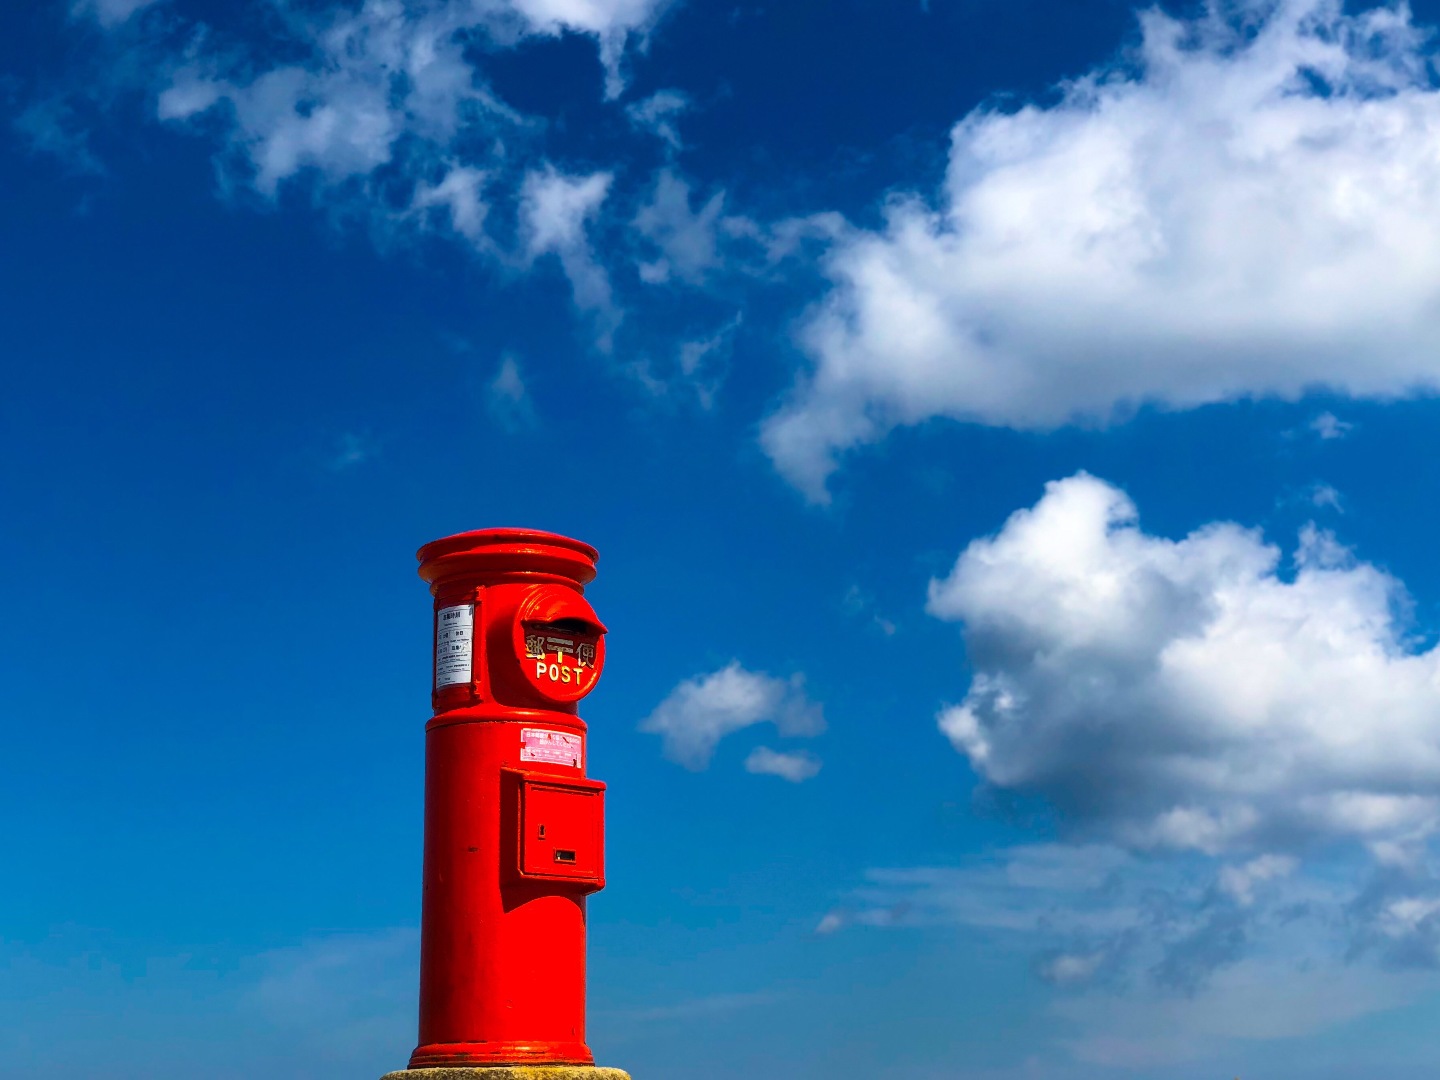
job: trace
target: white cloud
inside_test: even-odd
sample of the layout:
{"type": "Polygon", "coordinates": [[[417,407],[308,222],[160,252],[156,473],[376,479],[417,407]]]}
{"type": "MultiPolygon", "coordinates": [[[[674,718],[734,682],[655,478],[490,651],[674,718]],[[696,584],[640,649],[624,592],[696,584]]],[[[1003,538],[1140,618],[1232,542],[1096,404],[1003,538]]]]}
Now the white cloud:
{"type": "Polygon", "coordinates": [[[607,196],[612,180],[611,174],[602,172],[581,176],[570,176],[548,167],[526,177],[522,216],[528,230],[527,247],[532,256],[548,252],[559,252],[572,248],[587,246],[586,223],[597,211],[607,196]]]}
{"type": "Polygon", "coordinates": [[[487,408],[497,423],[507,430],[514,431],[533,424],[535,420],[533,406],[517,360],[508,355],[503,358],[495,376],[487,386],[487,408]]]}
{"type": "Polygon", "coordinates": [[[728,348],[730,338],[739,316],[735,322],[723,327],[712,337],[681,342],[678,351],[677,365],[681,382],[693,390],[701,407],[708,410],[714,406],[714,400],[724,373],[711,370],[718,365],[714,362],[722,351],[728,348]]]}
{"type": "Polygon", "coordinates": [[[298,44],[309,56],[286,65],[263,69],[254,78],[223,75],[219,59],[204,57],[179,66],[157,99],[157,114],[161,120],[184,121],[228,101],[233,124],[232,145],[248,162],[254,188],[273,198],[281,183],[310,170],[329,184],[367,177],[392,161],[403,138],[411,138],[435,153],[446,149],[467,121],[479,119],[490,103],[464,53],[462,33],[470,23],[456,4],[427,5],[412,10],[392,0],[370,0],[356,10],[338,10],[322,23],[293,22],[298,44]]]}
{"type": "Polygon", "coordinates": [[[1111,992],[1077,996],[1057,1002],[1053,1011],[1083,1032],[1069,1044],[1071,1052],[1079,1060],[1113,1068],[1144,1070],[1145,1076],[1160,1068],[1217,1056],[1217,1049],[1227,1049],[1226,1059],[1232,1063],[1248,1042],[1297,1038],[1335,1029],[1349,1021],[1414,1003],[1434,988],[1427,978],[1413,974],[1404,975],[1351,964],[1339,959],[1303,964],[1268,958],[1243,960],[1214,974],[1213,982],[1202,991],[1187,995],[1120,996],[1111,992]]]}
{"type": "Polygon", "coordinates": [[[577,306],[594,313],[601,325],[601,343],[604,347],[620,316],[614,306],[608,276],[596,258],[588,237],[587,227],[608,195],[612,180],[611,173],[599,172],[583,176],[569,176],[549,166],[526,176],[522,191],[521,218],[527,253],[531,259],[547,254],[556,254],[571,285],[577,306]]]}
{"type": "Polygon", "coordinates": [[[12,122],[17,132],[26,139],[34,151],[53,156],[67,169],[77,174],[102,175],[107,171],[92,149],[90,133],[73,108],[63,97],[51,97],[35,101],[18,114],[12,122]]]}
{"type": "Polygon", "coordinates": [[[1142,14],[1143,44],[1125,68],[1103,68],[1064,86],[1055,105],[977,109],[954,127],[947,179],[934,207],[914,195],[893,200],[880,231],[853,230],[833,247],[825,267],[835,286],[800,331],[815,367],[763,429],[763,443],[785,477],[819,501],[839,453],[936,416],[1040,430],[1076,421],[1106,424],[1142,402],[1179,409],[1256,394],[1293,398],[1314,386],[1379,399],[1440,385],[1440,94],[1431,81],[1427,40],[1402,7],[1343,14],[1339,0],[1212,0],[1209,12],[1188,23],[1151,9],[1142,14]]]}
{"type": "MultiPolygon", "coordinates": [[[[1356,878],[1353,865],[1330,866],[1327,873],[1306,876],[1293,857],[1269,855],[1218,868],[1211,859],[1135,855],[1110,845],[1049,844],[1018,846],[970,856],[959,865],[870,870],[845,904],[822,917],[815,932],[828,935],[849,928],[921,927],[942,924],[963,926],[983,936],[988,949],[1029,951],[1035,974],[1056,989],[1051,1008],[1076,1031],[1067,1048],[1077,1060],[1148,1068],[1203,1057],[1236,1040],[1288,1039],[1412,1001],[1435,985],[1433,975],[1396,971],[1395,956],[1371,957],[1349,930],[1358,904],[1346,890],[1356,878]]],[[[1386,892],[1360,935],[1373,931],[1392,949],[1440,937],[1440,906],[1429,893],[1386,892]]]]}
{"type": "Polygon", "coordinates": [[[1227,866],[1222,868],[1218,880],[1220,890],[1246,908],[1254,903],[1256,886],[1269,881],[1290,876],[1298,866],[1298,861],[1293,857],[1268,854],[1257,857],[1240,866],[1227,866]]]}
{"type": "Polygon", "coordinates": [[[658,137],[673,150],[678,151],[682,145],[676,122],[679,116],[690,108],[690,100],[684,93],[676,90],[661,90],[642,100],[626,106],[626,114],[632,124],[643,131],[649,131],[658,137]]]}
{"type": "Polygon", "coordinates": [[[642,38],[669,5],[671,0],[509,0],[515,9],[526,18],[535,32],[556,33],[565,29],[592,34],[598,39],[602,64],[605,69],[605,92],[608,99],[618,97],[626,85],[621,67],[626,45],[632,36],[638,35],[642,38]]]}
{"type": "Polygon", "coordinates": [[[1333,413],[1327,411],[1319,414],[1310,422],[1310,429],[1321,439],[1326,441],[1344,438],[1353,430],[1355,424],[1338,419],[1333,413]]]}
{"type": "Polygon", "coordinates": [[[806,697],[803,679],[798,675],[786,680],[745,669],[735,660],[721,670],[682,681],[640,725],[641,731],[662,736],[665,757],[695,772],[707,768],[719,741],[727,735],[762,722],[773,723],[782,736],[812,736],[821,733],[825,726],[821,707],[806,697]]]}
{"type": "Polygon", "coordinates": [[[727,376],[736,333],[743,321],[743,313],[737,313],[733,318],[700,337],[679,340],[671,355],[658,360],[644,353],[620,366],[652,399],[671,403],[692,401],[705,411],[713,408],[727,376]]]}
{"type": "Polygon", "coordinates": [[[124,23],[141,10],[155,4],[159,0],[76,0],[71,6],[72,17],[93,17],[103,28],[112,29],[124,23]]]}
{"type": "Polygon", "coordinates": [[[156,98],[156,117],[162,121],[182,121],[201,114],[208,110],[224,97],[227,89],[227,85],[211,78],[200,68],[192,64],[185,64],[171,73],[168,81],[156,98]]]}
{"type": "Polygon", "coordinates": [[[1089,982],[1103,966],[1107,958],[1103,950],[1083,954],[1061,953],[1047,959],[1041,964],[1041,975],[1046,981],[1057,984],[1082,983],[1089,982]]]}
{"type": "Polygon", "coordinates": [[[355,468],[375,458],[380,452],[379,446],[367,435],[354,432],[349,432],[339,435],[325,464],[331,471],[340,472],[355,468]]]}
{"type": "Polygon", "coordinates": [[[1339,491],[1334,486],[1321,482],[1315,482],[1309,489],[1307,494],[1310,502],[1317,509],[1332,509],[1338,512],[1344,513],[1343,499],[1339,491]]]}
{"type": "Polygon", "coordinates": [[[531,23],[536,30],[552,33],[567,29],[599,35],[640,30],[652,23],[670,0],[509,0],[510,4],[531,23]]]}
{"type": "Polygon", "coordinates": [[[879,613],[876,599],[857,584],[851,584],[842,601],[842,606],[847,614],[862,618],[868,617],[870,623],[886,637],[893,637],[899,628],[895,622],[879,613]]]}
{"type": "MultiPolygon", "coordinates": [[[[233,49],[201,48],[175,67],[157,97],[157,116],[166,121],[184,121],[227,102],[231,147],[248,163],[250,183],[262,194],[273,197],[282,183],[309,172],[331,185],[372,177],[390,165],[412,184],[434,190],[450,182],[449,194],[462,194],[484,162],[465,161],[467,172],[453,169],[439,182],[431,175],[438,162],[451,158],[463,147],[497,163],[505,158],[502,140],[526,122],[494,97],[466,45],[481,35],[496,49],[512,46],[532,36],[571,30],[597,38],[613,84],[627,39],[650,26],[669,0],[435,0],[409,4],[396,0],[367,0],[357,7],[337,6],[321,14],[295,15],[285,21],[294,58],[278,67],[235,62],[233,49]]],[[[98,0],[104,4],[126,4],[134,0],[98,0]]]]}
{"type": "Polygon", "coordinates": [[[847,905],[829,913],[816,930],[827,934],[851,925],[879,927],[954,923],[994,932],[1014,933],[1057,942],[1098,941],[1120,935],[1138,926],[1144,916],[1139,894],[1177,883],[1113,845],[1030,844],[972,857],[965,865],[872,869],[866,873],[866,886],[855,891],[847,905]]]}
{"type": "Polygon", "coordinates": [[[1430,919],[1440,912],[1440,898],[1407,896],[1387,902],[1378,927],[1387,936],[1393,938],[1401,938],[1414,933],[1425,921],[1430,919]]]}
{"type": "Polygon", "coordinates": [[[640,266],[640,276],[648,283],[664,283],[674,277],[696,285],[718,264],[716,227],[724,206],[725,192],[716,193],[698,210],[691,210],[689,185],[666,168],[658,174],[652,197],[637,213],[633,222],[635,230],[659,250],[660,258],[640,266]]]}
{"type": "Polygon", "coordinates": [[[1375,566],[1356,560],[1329,535],[1308,527],[1302,533],[1292,580],[1279,574],[1280,552],[1254,532],[1229,523],[1213,523],[1176,542],[1146,534],[1138,526],[1135,506],[1121,491],[1086,474],[1049,484],[1039,504],[1014,514],[997,535],[970,543],[947,578],[930,583],[929,612],[962,622],[974,678],[963,702],[940,713],[940,729],[990,783],[1049,799],[1069,824],[1136,848],[1190,849],[1215,854],[1245,850],[1299,851],[1312,842],[1358,841],[1414,847],[1434,833],[1440,817],[1440,650],[1416,651],[1399,616],[1407,604],[1402,586],[1375,566]]]}
{"type": "Polygon", "coordinates": [[[767,747],[756,747],[745,760],[744,769],[751,774],[776,776],[793,783],[799,783],[817,776],[822,766],[819,759],[807,752],[780,752],[767,747]]]}
{"type": "Polygon", "coordinates": [[[471,167],[458,165],[450,168],[437,183],[432,185],[423,181],[417,184],[411,203],[412,212],[423,214],[436,210],[444,212],[452,229],[481,250],[489,245],[484,229],[488,208],[482,194],[488,177],[484,171],[471,167]]]}

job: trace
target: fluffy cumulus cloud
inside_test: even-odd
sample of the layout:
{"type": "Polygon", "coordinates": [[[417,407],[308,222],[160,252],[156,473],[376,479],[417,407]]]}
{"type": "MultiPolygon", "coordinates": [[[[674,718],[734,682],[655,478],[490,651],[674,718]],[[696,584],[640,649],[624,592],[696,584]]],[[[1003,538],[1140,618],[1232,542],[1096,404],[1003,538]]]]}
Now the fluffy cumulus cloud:
{"type": "Polygon", "coordinates": [[[1142,14],[1143,44],[1122,64],[1067,83],[1054,105],[978,109],[954,127],[947,178],[937,199],[898,197],[877,231],[853,230],[833,247],[826,266],[834,287],[800,330],[814,366],[763,429],[763,443],[784,475],[818,500],[839,454],[902,425],[942,416],[987,424],[1043,429],[1075,421],[1104,424],[1143,402],[1176,409],[1252,395],[1296,396],[1315,386],[1376,398],[1435,388],[1440,378],[1440,94],[1433,83],[1430,44],[1401,6],[1346,14],[1338,0],[1211,0],[1208,12],[1188,22],[1151,9],[1142,14]]]}
{"type": "Polygon", "coordinates": [[[988,785],[1049,806],[1063,843],[1009,851],[1002,866],[880,871],[827,926],[946,920],[1014,931],[1041,952],[1035,970],[1057,986],[1146,984],[1184,997],[1242,977],[1284,987],[1305,964],[1339,965],[1364,960],[1374,972],[1440,967],[1440,865],[1432,848],[1440,823],[1440,645],[1427,648],[1410,634],[1404,586],[1310,524],[1288,558],[1255,530],[1222,521],[1175,540],[1145,533],[1133,502],[1115,486],[1083,473],[1049,484],[1039,501],[964,549],[949,574],[929,584],[929,614],[960,623],[973,677],[964,698],[938,713],[938,727],[988,785]]]}
{"type": "Polygon", "coordinates": [[[1073,823],[1138,848],[1188,849],[1209,853],[1303,849],[1318,840],[1354,839],[1389,858],[1422,843],[1440,824],[1440,651],[1414,649],[1401,616],[1406,604],[1402,585],[1310,526],[1302,534],[1288,576],[1279,549],[1237,524],[1213,523],[1178,541],[1147,535],[1138,525],[1136,508],[1121,490],[1081,473],[1050,485],[1035,507],[1014,514],[997,535],[970,543],[948,577],[931,583],[928,610],[940,618],[961,621],[975,677],[963,702],[942,712],[939,726],[982,776],[996,785],[1044,796],[1073,823]]]}
{"type": "MultiPolygon", "coordinates": [[[[801,676],[783,679],[745,669],[736,661],[717,671],[682,681],[640,725],[641,731],[662,736],[665,757],[695,772],[707,768],[721,739],[734,732],[765,722],[774,724],[781,736],[806,737],[820,734],[825,728],[822,707],[808,699],[801,676]]],[[[752,754],[746,765],[750,772],[767,773],[798,782],[817,773],[820,763],[808,755],[781,753],[763,748],[752,754]]]]}

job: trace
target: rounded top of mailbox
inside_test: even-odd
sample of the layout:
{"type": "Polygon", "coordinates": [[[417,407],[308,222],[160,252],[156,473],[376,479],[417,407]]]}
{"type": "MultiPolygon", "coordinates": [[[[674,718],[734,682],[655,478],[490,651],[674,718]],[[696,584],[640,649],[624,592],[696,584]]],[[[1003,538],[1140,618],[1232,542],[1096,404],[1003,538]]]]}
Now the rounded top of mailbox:
{"type": "Polygon", "coordinates": [[[538,530],[495,528],[464,532],[433,541],[418,550],[419,576],[432,585],[470,575],[482,578],[515,574],[537,574],[558,576],[582,586],[595,579],[598,554],[595,548],[578,540],[538,530]]]}

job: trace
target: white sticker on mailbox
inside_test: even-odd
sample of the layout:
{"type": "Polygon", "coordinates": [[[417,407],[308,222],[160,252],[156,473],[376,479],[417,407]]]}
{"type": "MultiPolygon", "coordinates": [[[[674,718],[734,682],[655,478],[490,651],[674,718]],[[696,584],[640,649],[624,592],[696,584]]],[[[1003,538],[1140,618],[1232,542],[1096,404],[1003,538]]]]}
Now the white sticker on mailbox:
{"type": "Polygon", "coordinates": [[[435,652],[435,667],[434,684],[437,689],[459,684],[467,684],[473,681],[473,643],[474,603],[442,608],[437,614],[435,652]]]}
{"type": "Polygon", "coordinates": [[[583,756],[583,741],[581,735],[545,729],[524,728],[521,732],[521,748],[520,757],[522,761],[536,761],[581,768],[583,756]]]}

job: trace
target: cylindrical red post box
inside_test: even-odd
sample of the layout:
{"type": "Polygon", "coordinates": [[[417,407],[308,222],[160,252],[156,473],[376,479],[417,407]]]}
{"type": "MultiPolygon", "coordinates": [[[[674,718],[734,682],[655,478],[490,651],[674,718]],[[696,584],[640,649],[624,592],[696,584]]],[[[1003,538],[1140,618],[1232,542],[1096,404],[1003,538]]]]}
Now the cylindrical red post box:
{"type": "Polygon", "coordinates": [[[594,578],[597,552],[586,544],[550,533],[494,528],[461,534],[430,543],[419,551],[420,573],[434,595],[433,717],[426,726],[426,774],[419,1042],[409,1068],[593,1063],[585,1032],[586,896],[604,886],[603,784],[586,777],[586,726],[577,715],[577,702],[593,689],[604,667],[606,630],[584,596],[584,586],[594,578]]]}

